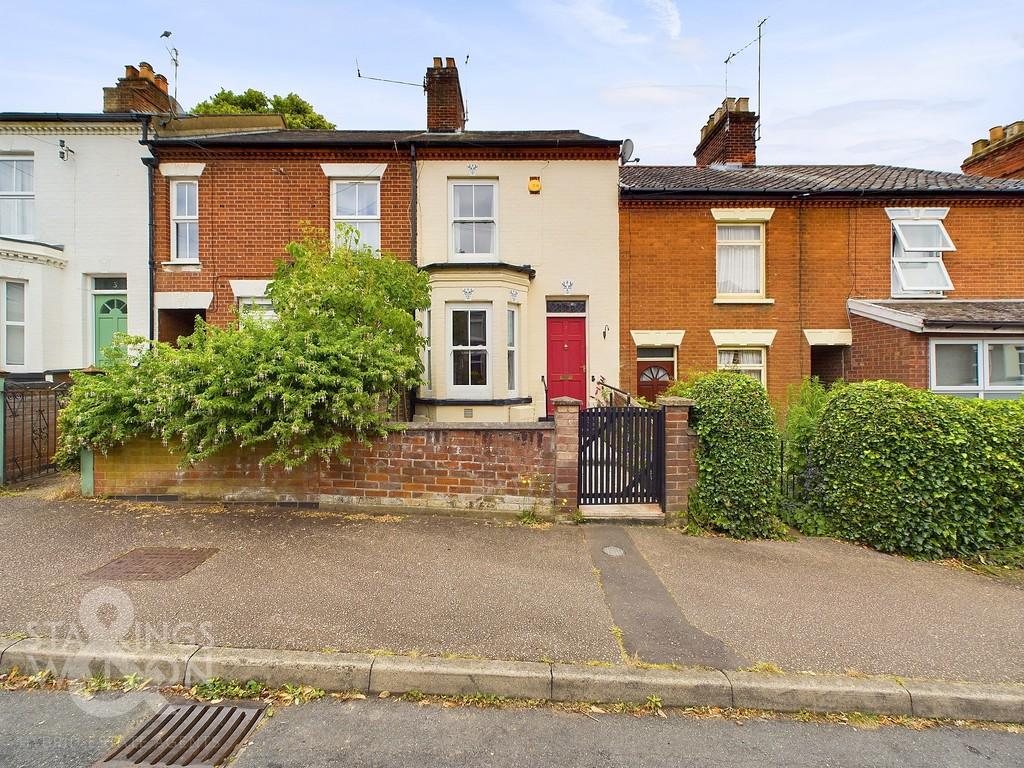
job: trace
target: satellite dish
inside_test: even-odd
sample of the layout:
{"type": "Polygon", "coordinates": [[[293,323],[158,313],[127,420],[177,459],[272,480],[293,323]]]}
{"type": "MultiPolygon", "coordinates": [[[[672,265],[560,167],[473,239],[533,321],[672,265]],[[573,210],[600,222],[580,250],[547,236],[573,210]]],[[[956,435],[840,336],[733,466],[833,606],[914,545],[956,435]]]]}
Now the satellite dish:
{"type": "Polygon", "coordinates": [[[627,163],[631,160],[634,149],[634,144],[632,140],[627,138],[622,143],[620,150],[620,160],[623,164],[627,163]]]}

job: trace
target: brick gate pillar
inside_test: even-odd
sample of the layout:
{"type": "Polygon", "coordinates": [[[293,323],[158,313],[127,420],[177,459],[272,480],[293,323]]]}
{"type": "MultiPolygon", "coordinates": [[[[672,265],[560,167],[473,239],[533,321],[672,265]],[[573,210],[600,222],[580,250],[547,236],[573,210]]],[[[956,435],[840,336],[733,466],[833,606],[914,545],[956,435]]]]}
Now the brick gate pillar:
{"type": "Polygon", "coordinates": [[[666,525],[673,526],[680,525],[688,510],[688,498],[690,489],[696,482],[696,435],[689,425],[689,415],[693,401],[682,397],[660,396],[656,402],[665,409],[665,495],[666,525]]]}
{"type": "Polygon", "coordinates": [[[551,400],[554,407],[556,464],[555,468],[554,501],[556,511],[571,512],[577,510],[579,445],[579,415],[581,404],[579,400],[569,397],[559,397],[551,400]]]}

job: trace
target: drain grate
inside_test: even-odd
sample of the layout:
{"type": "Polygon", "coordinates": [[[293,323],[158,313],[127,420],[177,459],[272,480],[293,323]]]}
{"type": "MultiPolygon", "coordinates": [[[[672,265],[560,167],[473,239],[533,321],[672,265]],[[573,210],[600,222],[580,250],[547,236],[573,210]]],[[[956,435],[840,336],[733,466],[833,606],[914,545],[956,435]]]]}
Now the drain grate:
{"type": "Polygon", "coordinates": [[[259,721],[266,706],[260,703],[240,702],[236,704],[166,704],[148,721],[132,735],[96,764],[93,768],[126,768],[130,766],[192,766],[196,768],[213,768],[222,764],[229,758],[259,721]]]}
{"type": "Polygon", "coordinates": [[[85,574],[85,578],[107,580],[168,580],[178,578],[191,571],[219,550],[212,548],[175,548],[141,547],[132,550],[89,573],[85,574]]]}

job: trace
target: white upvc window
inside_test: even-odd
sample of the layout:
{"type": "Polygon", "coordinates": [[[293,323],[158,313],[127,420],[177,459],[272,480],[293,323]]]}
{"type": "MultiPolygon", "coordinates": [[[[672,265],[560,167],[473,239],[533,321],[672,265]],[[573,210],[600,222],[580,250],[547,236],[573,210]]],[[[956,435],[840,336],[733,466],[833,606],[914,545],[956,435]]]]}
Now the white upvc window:
{"type": "Polygon", "coordinates": [[[489,399],[491,391],[491,357],[490,353],[491,325],[491,308],[489,304],[455,304],[448,307],[448,332],[449,386],[451,395],[481,399],[489,399]]]}
{"type": "Polygon", "coordinates": [[[238,306],[243,317],[255,319],[261,322],[267,322],[277,319],[277,313],[270,298],[265,296],[251,296],[238,298],[238,306]]]}
{"type": "Polygon", "coordinates": [[[507,309],[507,388],[509,396],[518,394],[519,366],[519,306],[510,304],[507,309]]]}
{"type": "Polygon", "coordinates": [[[735,298],[765,298],[765,248],[764,244],[765,228],[764,223],[740,223],[738,224],[718,224],[716,253],[717,269],[717,297],[726,299],[735,298]]]}
{"type": "Polygon", "coordinates": [[[766,383],[766,347],[718,347],[718,369],[738,372],[756,379],[764,387],[766,383]]]}
{"type": "Polygon", "coordinates": [[[332,229],[336,244],[340,225],[347,224],[354,228],[359,234],[359,242],[379,250],[381,244],[380,191],[380,179],[333,179],[331,185],[332,229]]]}
{"type": "Polygon", "coordinates": [[[956,251],[955,247],[941,220],[949,209],[886,209],[892,221],[892,280],[891,293],[894,298],[942,297],[946,291],[952,291],[954,287],[942,259],[943,252],[956,251]]]}
{"type": "Polygon", "coordinates": [[[35,225],[34,206],[34,162],[31,157],[0,156],[0,236],[31,240],[34,234],[35,225]]]}
{"type": "Polygon", "coordinates": [[[930,378],[932,391],[964,397],[991,399],[1017,399],[1024,395],[1024,339],[1000,339],[987,340],[965,339],[933,339],[931,343],[930,378]]]}
{"type": "Polygon", "coordinates": [[[182,262],[199,262],[198,179],[177,179],[171,181],[171,260],[182,262]]]}
{"type": "Polygon", "coordinates": [[[23,367],[26,363],[26,283],[17,281],[7,280],[1,281],[3,285],[2,298],[2,311],[3,333],[2,340],[3,362],[5,367],[23,367]]]}
{"type": "Polygon", "coordinates": [[[423,322],[424,350],[423,354],[424,374],[424,389],[430,392],[433,388],[432,371],[432,330],[431,326],[432,316],[432,310],[428,308],[423,312],[423,322]]]}
{"type": "Polygon", "coordinates": [[[497,254],[497,184],[492,181],[456,181],[451,183],[452,254],[454,260],[494,260],[497,254]]]}

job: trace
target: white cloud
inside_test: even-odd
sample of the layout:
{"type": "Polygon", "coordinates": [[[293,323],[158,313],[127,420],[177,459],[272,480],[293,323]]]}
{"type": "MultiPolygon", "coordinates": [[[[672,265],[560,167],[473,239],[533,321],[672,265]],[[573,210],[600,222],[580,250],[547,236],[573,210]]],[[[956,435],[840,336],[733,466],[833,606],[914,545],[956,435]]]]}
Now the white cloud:
{"type": "Polygon", "coordinates": [[[540,15],[571,32],[582,30],[603,43],[618,46],[644,43],[650,41],[647,36],[630,31],[628,20],[614,12],[606,0],[565,0],[561,2],[544,3],[536,9],[540,15]]]}
{"type": "Polygon", "coordinates": [[[671,39],[675,40],[679,39],[682,29],[682,24],[679,10],[674,0],[644,0],[644,4],[650,9],[665,32],[671,39]]]}

